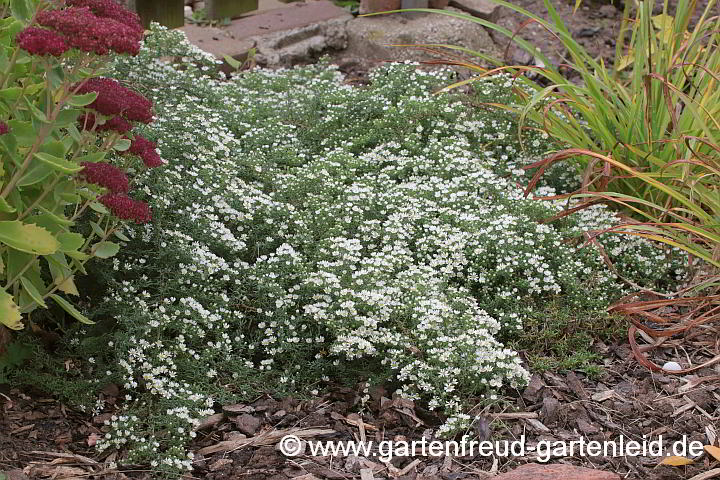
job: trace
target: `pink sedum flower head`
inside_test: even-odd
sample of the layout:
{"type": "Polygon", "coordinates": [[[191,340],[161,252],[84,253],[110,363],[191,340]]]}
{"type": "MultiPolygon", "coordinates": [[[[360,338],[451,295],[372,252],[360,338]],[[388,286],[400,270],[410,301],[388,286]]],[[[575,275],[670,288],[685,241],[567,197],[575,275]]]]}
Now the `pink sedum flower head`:
{"type": "Polygon", "coordinates": [[[149,149],[144,152],[141,157],[146,167],[150,168],[154,168],[159,167],[164,165],[164,163],[157,151],[153,148],[154,149],[149,149]]]}
{"type": "Polygon", "coordinates": [[[148,223],[152,219],[150,207],[147,203],[135,200],[122,193],[111,193],[101,196],[98,200],[104,205],[111,210],[112,214],[121,219],[126,220],[132,220],[139,224],[148,223]]]}
{"type": "Polygon", "coordinates": [[[94,113],[87,113],[82,115],[77,119],[81,129],[86,130],[92,130],[94,126],[95,131],[114,131],[123,134],[128,132],[132,129],[132,125],[126,120],[120,116],[116,116],[106,120],[104,124],[100,125],[96,125],[96,119],[94,113]]]}
{"type": "Polygon", "coordinates": [[[164,163],[156,150],[156,144],[152,142],[144,137],[139,135],[135,135],[127,152],[141,157],[146,167],[151,168],[159,167],[164,165],[164,163]]]}
{"type": "Polygon", "coordinates": [[[144,31],[139,15],[129,10],[122,5],[113,0],[67,0],[66,5],[74,7],[88,7],[92,13],[99,17],[112,19],[129,27],[136,31],[142,39],[144,31]]]}
{"type": "Polygon", "coordinates": [[[136,92],[123,86],[115,80],[101,77],[98,77],[89,79],[81,84],[76,93],[83,94],[95,91],[98,95],[95,101],[87,107],[107,116],[116,116],[121,115],[127,120],[145,123],[149,123],[153,120],[152,109],[152,102],[136,92]]]}
{"type": "Polygon", "coordinates": [[[65,53],[71,47],[65,42],[64,38],[55,32],[47,29],[35,27],[27,27],[18,33],[15,38],[17,45],[22,49],[33,55],[38,55],[42,56],[49,55],[58,57],[65,53]]]}
{"type": "Polygon", "coordinates": [[[7,124],[7,123],[0,121],[0,136],[10,133],[10,128],[7,124]]]}
{"type": "Polygon", "coordinates": [[[96,162],[82,162],[81,164],[84,168],[79,174],[89,183],[95,184],[106,188],[114,193],[127,193],[129,190],[129,181],[127,175],[120,169],[108,163],[96,162]]]}
{"type": "Polygon", "coordinates": [[[106,55],[111,51],[121,54],[125,53],[136,55],[139,51],[143,33],[142,29],[123,23],[111,18],[97,16],[87,7],[71,7],[63,9],[43,11],[37,14],[36,20],[39,25],[53,29],[64,38],[65,42],[71,47],[100,55],[106,55]]]}

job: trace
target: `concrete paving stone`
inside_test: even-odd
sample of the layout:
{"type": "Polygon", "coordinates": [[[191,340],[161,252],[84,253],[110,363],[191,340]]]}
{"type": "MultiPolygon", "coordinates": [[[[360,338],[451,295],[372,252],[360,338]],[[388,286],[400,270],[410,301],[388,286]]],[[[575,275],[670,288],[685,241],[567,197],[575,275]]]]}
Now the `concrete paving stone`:
{"type": "Polygon", "coordinates": [[[455,7],[482,19],[492,22],[498,22],[502,10],[501,6],[490,0],[450,0],[448,5],[455,7]]]}
{"type": "MultiPolygon", "coordinates": [[[[314,29],[310,27],[333,21],[345,22],[352,17],[347,11],[326,0],[316,0],[307,2],[297,2],[281,8],[261,11],[233,20],[229,26],[220,28],[194,25],[186,25],[180,29],[185,32],[190,42],[202,49],[221,58],[225,55],[238,58],[245,56],[251,48],[258,47],[258,53],[263,54],[259,44],[263,38],[272,36],[276,34],[287,37],[284,43],[288,45],[301,40],[303,35],[312,36],[314,29]],[[298,30],[308,30],[307,34],[299,34],[298,30]]],[[[312,46],[317,47],[321,42],[316,41],[312,46]]],[[[275,39],[272,44],[278,44],[275,39]]]]}

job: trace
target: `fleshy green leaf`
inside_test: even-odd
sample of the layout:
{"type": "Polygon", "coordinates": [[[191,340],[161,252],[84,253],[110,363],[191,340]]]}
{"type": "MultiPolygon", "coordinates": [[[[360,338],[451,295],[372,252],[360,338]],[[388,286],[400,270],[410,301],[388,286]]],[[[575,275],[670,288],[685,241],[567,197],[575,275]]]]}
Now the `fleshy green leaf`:
{"type": "Polygon", "coordinates": [[[97,152],[85,155],[77,158],[77,162],[79,163],[86,162],[97,162],[101,161],[106,157],[107,153],[108,152],[101,151],[103,152],[97,152]]]}
{"type": "Polygon", "coordinates": [[[6,270],[8,279],[17,277],[25,266],[32,261],[32,255],[30,254],[11,249],[8,249],[6,258],[7,262],[6,270]]]}
{"type": "Polygon", "coordinates": [[[101,238],[105,236],[105,232],[104,231],[96,222],[91,221],[89,222],[95,234],[96,234],[101,238]]]}
{"type": "Polygon", "coordinates": [[[75,123],[81,112],[79,109],[67,109],[60,111],[55,120],[55,126],[60,127],[66,127],[75,123]]]}
{"type": "Polygon", "coordinates": [[[96,323],[90,320],[82,314],[69,302],[63,298],[56,294],[52,294],[49,296],[69,314],[82,323],[87,324],[93,324],[96,323]]]}
{"type": "Polygon", "coordinates": [[[82,142],[82,136],[79,131],[75,125],[70,125],[66,127],[69,134],[74,141],[78,144],[82,142]]]}
{"type": "Polygon", "coordinates": [[[45,113],[36,106],[33,101],[32,102],[29,98],[25,98],[26,102],[25,102],[33,116],[37,119],[44,123],[48,123],[48,119],[45,113]]]}
{"type": "Polygon", "coordinates": [[[15,330],[21,330],[24,326],[21,321],[22,319],[17,306],[14,302],[11,295],[3,289],[4,290],[0,290],[0,322],[9,328],[15,330]]]}
{"type": "Polygon", "coordinates": [[[66,160],[62,158],[51,155],[46,153],[38,152],[33,156],[39,160],[50,166],[55,169],[61,171],[65,173],[75,173],[81,171],[83,167],[75,163],[66,160]]]}
{"type": "Polygon", "coordinates": [[[11,87],[0,90],[0,97],[4,100],[11,101],[15,101],[22,93],[23,89],[20,87],[11,87]]]}
{"type": "Polygon", "coordinates": [[[67,278],[71,276],[72,272],[65,255],[62,251],[44,257],[48,263],[53,279],[54,285],[59,285],[67,278]]]}
{"type": "Polygon", "coordinates": [[[19,144],[23,146],[31,146],[35,141],[37,136],[34,128],[31,122],[15,120],[11,120],[7,122],[11,129],[11,133],[16,139],[19,144]]]}
{"type": "Polygon", "coordinates": [[[90,104],[96,100],[98,95],[97,92],[91,92],[81,95],[75,95],[71,97],[68,101],[69,104],[76,107],[82,107],[86,106],[90,104]]]}
{"type": "Polygon", "coordinates": [[[64,293],[72,295],[79,296],[79,292],[74,282],[74,275],[63,280],[58,286],[58,290],[64,293]]]}
{"type": "Polygon", "coordinates": [[[230,67],[236,70],[243,64],[241,62],[226,54],[224,56],[224,60],[227,62],[230,67]]]}
{"type": "Polygon", "coordinates": [[[73,251],[77,251],[84,245],[85,239],[82,234],[78,233],[61,233],[57,235],[57,239],[60,244],[60,250],[64,252],[73,251]]]}
{"type": "Polygon", "coordinates": [[[118,244],[112,242],[106,241],[96,243],[93,248],[93,253],[96,257],[104,259],[110,258],[118,253],[120,248],[118,244]]]}
{"type": "Polygon", "coordinates": [[[40,210],[53,222],[58,225],[66,226],[70,226],[74,225],[74,222],[68,219],[63,215],[56,214],[47,209],[40,205],[38,205],[39,210],[40,210]]]}
{"type": "Polygon", "coordinates": [[[33,224],[25,224],[20,221],[15,220],[13,221],[0,221],[0,241],[14,249],[24,252],[40,255],[50,255],[57,251],[59,244],[53,235],[48,230],[33,224]]]}
{"type": "Polygon", "coordinates": [[[120,152],[125,151],[129,149],[131,144],[131,141],[127,139],[118,139],[113,146],[113,149],[120,152]]]}
{"type": "Polygon", "coordinates": [[[23,276],[20,279],[21,284],[26,292],[36,303],[44,308],[48,308],[42,297],[36,286],[32,282],[32,281],[23,276]]]}
{"type": "Polygon", "coordinates": [[[102,214],[106,214],[110,211],[102,204],[98,202],[92,202],[88,204],[90,208],[95,211],[102,214]]]}
{"type": "Polygon", "coordinates": [[[84,261],[89,259],[92,258],[88,255],[84,253],[77,251],[66,251],[68,252],[64,252],[67,256],[72,258],[76,260],[84,261]]]}
{"type": "Polygon", "coordinates": [[[0,198],[0,212],[11,213],[13,213],[17,210],[9,204],[4,198],[0,198]]]}
{"type": "Polygon", "coordinates": [[[32,10],[28,4],[27,0],[10,0],[10,8],[13,16],[16,18],[25,22],[29,21],[32,15],[32,10]]]}
{"type": "Polygon", "coordinates": [[[17,185],[21,187],[35,184],[43,180],[53,173],[54,170],[44,163],[40,163],[33,166],[24,174],[18,182],[17,185]]]}

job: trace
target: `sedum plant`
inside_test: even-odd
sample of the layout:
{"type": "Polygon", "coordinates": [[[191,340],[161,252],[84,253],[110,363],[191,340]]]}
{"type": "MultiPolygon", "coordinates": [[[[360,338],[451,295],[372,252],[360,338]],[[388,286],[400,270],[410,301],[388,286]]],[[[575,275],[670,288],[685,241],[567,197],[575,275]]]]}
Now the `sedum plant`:
{"type": "Polygon", "coordinates": [[[153,118],[150,101],[115,80],[100,77],[114,54],[137,55],[144,34],[138,17],[112,0],[75,0],[59,1],[12,0],[2,2],[0,20],[0,236],[0,323],[11,329],[23,329],[23,317],[54,302],[79,322],[91,322],[66,297],[80,295],[74,279],[78,273],[86,273],[86,265],[92,258],[110,258],[120,250],[113,237],[125,238],[119,230],[124,221],[147,222],[151,219],[150,206],[127,195],[133,182],[125,171],[141,160],[148,169],[162,164],[153,143],[131,133],[134,123],[151,123],[153,118]],[[113,153],[129,154],[120,158],[113,153]]]}

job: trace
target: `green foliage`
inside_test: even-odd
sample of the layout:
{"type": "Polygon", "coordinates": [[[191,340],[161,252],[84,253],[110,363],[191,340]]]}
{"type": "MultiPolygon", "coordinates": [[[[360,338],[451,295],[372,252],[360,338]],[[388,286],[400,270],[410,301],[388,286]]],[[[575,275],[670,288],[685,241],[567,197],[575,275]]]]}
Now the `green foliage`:
{"type": "MultiPolygon", "coordinates": [[[[0,277],[4,281],[0,290],[0,323],[14,330],[23,328],[23,316],[39,308],[48,308],[48,300],[55,302],[73,317],[84,322],[90,321],[60,294],[79,296],[75,281],[76,274],[85,272],[85,264],[95,257],[106,259],[117,253],[119,246],[108,241],[121,223],[95,201],[105,191],[101,187],[87,184],[77,174],[83,170],[81,162],[102,160],[110,150],[128,149],[130,142],[116,133],[108,134],[76,128],[75,121],[97,97],[97,93],[76,94],[79,84],[100,73],[110,61],[108,57],[72,50],[60,57],[30,54],[15,44],[16,34],[30,24],[36,8],[49,8],[45,3],[28,0],[12,0],[9,4],[11,15],[0,19],[0,121],[8,131],[0,136],[0,277]],[[93,230],[85,233],[82,226],[92,220],[93,230]]],[[[106,120],[102,115],[96,114],[100,123],[106,120]]]]}
{"type": "Polygon", "coordinates": [[[0,358],[0,384],[8,383],[9,379],[9,374],[23,364],[23,362],[31,357],[31,352],[29,348],[21,342],[16,341],[8,344],[4,353],[0,358]]]}
{"type": "MultiPolygon", "coordinates": [[[[654,0],[638,2],[634,19],[629,18],[631,2],[626,2],[626,14],[617,42],[616,58],[612,69],[592,57],[574,39],[549,0],[544,0],[550,16],[549,22],[511,3],[494,0],[540,24],[558,37],[567,49],[569,69],[580,78],[581,82],[571,82],[534,46],[500,26],[461,13],[441,11],[437,12],[482,24],[508,36],[544,63],[545,67],[499,67],[515,74],[533,70],[544,82],[534,82],[522,75],[517,76],[516,105],[494,105],[519,115],[518,136],[522,138],[526,125],[540,125],[563,149],[532,166],[539,169],[530,188],[552,162],[571,159],[583,176],[583,188],[577,196],[589,204],[607,200],[623,206],[639,220],[616,226],[614,230],[655,240],[681,249],[720,268],[719,230],[720,206],[717,200],[720,151],[720,124],[717,119],[720,111],[720,47],[720,16],[710,16],[716,0],[708,2],[697,24],[689,31],[690,19],[698,7],[694,0],[682,0],[677,3],[674,17],[669,14],[669,2],[664,1],[662,14],[653,16],[654,0]],[[625,51],[627,33],[631,37],[625,51]]],[[[494,70],[482,72],[481,76],[493,74],[494,70]]]]}
{"type": "Polygon", "coordinates": [[[512,340],[509,344],[517,351],[523,351],[528,359],[530,372],[555,371],[581,371],[590,376],[600,373],[602,356],[595,346],[598,342],[611,343],[627,336],[627,328],[625,319],[613,317],[599,309],[582,311],[569,309],[560,302],[552,302],[536,314],[527,317],[524,323],[524,334],[512,340]]]}
{"type": "Polygon", "coordinates": [[[359,10],[360,3],[359,0],[334,0],[334,4],[338,6],[346,9],[352,13],[357,14],[359,10]]]}

